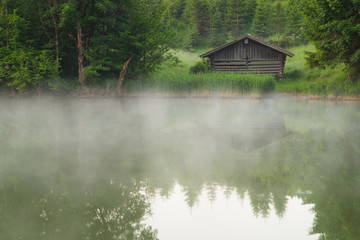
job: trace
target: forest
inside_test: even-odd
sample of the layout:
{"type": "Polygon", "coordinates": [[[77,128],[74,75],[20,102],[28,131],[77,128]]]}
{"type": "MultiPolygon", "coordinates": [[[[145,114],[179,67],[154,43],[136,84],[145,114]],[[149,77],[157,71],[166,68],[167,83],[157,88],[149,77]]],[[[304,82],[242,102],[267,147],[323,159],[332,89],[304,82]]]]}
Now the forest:
{"type": "Polygon", "coordinates": [[[332,68],[341,65],[346,77],[356,83],[360,72],[360,4],[358,0],[274,0],[270,1],[260,0],[1,0],[0,11],[0,86],[2,90],[20,93],[31,91],[68,91],[93,86],[103,86],[106,79],[112,79],[115,83],[126,64],[126,82],[146,82],[147,77],[159,70],[164,63],[179,65],[181,61],[174,50],[197,53],[203,49],[209,49],[248,34],[262,38],[269,42],[284,48],[304,46],[305,59],[308,66],[322,69],[326,67],[332,68]]]}

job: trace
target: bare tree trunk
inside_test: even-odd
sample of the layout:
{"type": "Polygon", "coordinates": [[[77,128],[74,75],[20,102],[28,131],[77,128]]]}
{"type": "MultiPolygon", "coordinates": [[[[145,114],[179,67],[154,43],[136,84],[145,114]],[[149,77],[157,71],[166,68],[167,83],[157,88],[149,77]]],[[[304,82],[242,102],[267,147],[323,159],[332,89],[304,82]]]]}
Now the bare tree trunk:
{"type": "Polygon", "coordinates": [[[84,69],[85,65],[84,48],[83,35],[82,28],[80,24],[79,20],[77,20],[77,44],[78,62],[78,79],[79,83],[84,84],[85,76],[85,71],[84,69]]]}
{"type": "Polygon", "coordinates": [[[120,94],[121,86],[124,80],[125,80],[125,76],[128,68],[128,65],[131,60],[131,58],[130,58],[124,63],[122,71],[120,72],[120,76],[119,76],[117,89],[116,91],[118,96],[120,94]]]}

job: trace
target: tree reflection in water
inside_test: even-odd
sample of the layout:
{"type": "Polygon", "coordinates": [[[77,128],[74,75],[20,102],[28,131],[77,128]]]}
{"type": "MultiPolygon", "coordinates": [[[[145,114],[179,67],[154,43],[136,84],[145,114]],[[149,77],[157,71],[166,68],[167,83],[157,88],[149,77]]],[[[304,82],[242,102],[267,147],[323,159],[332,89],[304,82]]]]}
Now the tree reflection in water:
{"type": "Polygon", "coordinates": [[[57,173],[60,175],[54,177],[50,176],[32,177],[18,175],[13,179],[9,178],[2,184],[1,193],[1,212],[2,216],[0,223],[3,239],[131,239],[156,239],[157,231],[141,222],[149,213],[149,203],[146,191],[146,183],[135,181],[131,181],[125,184],[115,180],[111,181],[98,179],[93,182],[87,182],[64,173],[57,173]]]}
{"type": "Polygon", "coordinates": [[[200,194],[205,190],[210,201],[216,201],[216,187],[222,186],[227,196],[236,191],[240,198],[249,196],[254,215],[264,217],[268,216],[270,208],[274,207],[277,215],[283,218],[289,197],[300,197],[305,204],[314,204],[315,219],[312,233],[320,233],[323,239],[356,239],[360,234],[360,176],[359,147],[360,135],[355,123],[360,118],[356,105],[338,107],[326,104],[312,105],[294,102],[264,104],[260,101],[241,103],[222,103],[221,108],[212,106],[212,102],[201,102],[181,101],[160,105],[156,100],[149,103],[134,101],[79,101],[51,102],[51,107],[42,102],[9,102],[0,104],[0,208],[0,235],[7,239],[157,239],[157,230],[145,225],[143,220],[150,215],[150,204],[156,193],[169,198],[176,182],[181,185],[189,208],[196,206],[200,194]],[[327,118],[336,113],[336,123],[341,122],[343,127],[331,131],[309,124],[310,111],[319,113],[314,118],[327,118]],[[308,126],[299,131],[298,122],[307,122],[308,126]],[[280,123],[274,124],[274,120],[281,109],[280,123]],[[249,125],[245,120],[258,123],[249,125]],[[206,118],[210,114],[216,121],[206,118]],[[239,114],[247,117],[237,118],[239,114]],[[246,144],[239,147],[235,144],[246,144]],[[228,123],[231,128],[224,127],[228,123]],[[277,104],[274,111],[272,106],[277,104]]]}

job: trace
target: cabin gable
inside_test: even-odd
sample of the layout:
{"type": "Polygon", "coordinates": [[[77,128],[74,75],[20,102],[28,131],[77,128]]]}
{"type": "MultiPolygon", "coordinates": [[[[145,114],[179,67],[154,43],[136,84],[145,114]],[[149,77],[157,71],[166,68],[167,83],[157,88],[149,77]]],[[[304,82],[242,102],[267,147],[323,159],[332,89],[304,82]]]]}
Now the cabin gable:
{"type": "Polygon", "coordinates": [[[218,51],[209,56],[210,57],[219,60],[238,60],[245,61],[247,58],[253,60],[282,60],[282,58],[285,54],[279,52],[267,46],[265,46],[254,41],[249,39],[247,44],[244,43],[245,39],[241,40],[236,43],[218,51]]]}

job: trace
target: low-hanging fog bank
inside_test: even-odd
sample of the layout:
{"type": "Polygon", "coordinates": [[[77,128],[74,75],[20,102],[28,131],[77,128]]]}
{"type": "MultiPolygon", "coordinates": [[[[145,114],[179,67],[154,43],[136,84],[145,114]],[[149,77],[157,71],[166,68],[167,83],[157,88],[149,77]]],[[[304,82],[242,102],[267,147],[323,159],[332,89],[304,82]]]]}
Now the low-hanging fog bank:
{"type": "Polygon", "coordinates": [[[187,205],[193,207],[204,188],[209,189],[214,185],[237,192],[240,197],[249,196],[253,213],[266,217],[272,205],[280,217],[285,213],[288,196],[298,196],[306,203],[315,204],[316,220],[312,232],[327,235],[336,234],[345,223],[349,228],[348,237],[360,234],[355,224],[360,213],[351,218],[342,210],[343,202],[348,201],[347,207],[354,212],[360,212],[360,208],[355,204],[360,198],[358,189],[360,165],[358,159],[360,104],[356,103],[315,102],[280,99],[247,100],[199,99],[67,99],[47,98],[43,99],[2,99],[0,104],[0,188],[1,213],[4,217],[0,221],[0,229],[6,227],[8,236],[38,236],[45,231],[44,240],[66,235],[70,239],[105,237],[115,236],[119,239],[132,239],[136,236],[153,236],[148,239],[156,239],[156,231],[142,224],[142,220],[149,214],[149,200],[158,193],[166,197],[170,197],[176,184],[182,187],[187,205]],[[343,217],[334,230],[324,219],[341,219],[332,214],[343,217]],[[70,223],[78,223],[78,228],[72,228],[70,223]],[[338,208],[337,212],[328,211],[329,208],[338,208]],[[329,203],[324,200],[330,198],[335,199],[329,203]]]}

